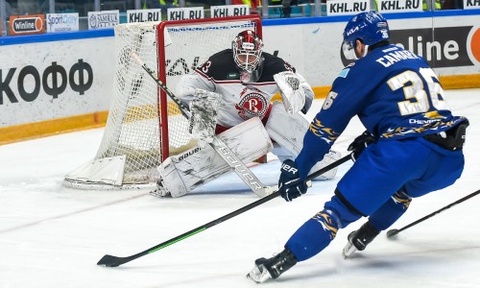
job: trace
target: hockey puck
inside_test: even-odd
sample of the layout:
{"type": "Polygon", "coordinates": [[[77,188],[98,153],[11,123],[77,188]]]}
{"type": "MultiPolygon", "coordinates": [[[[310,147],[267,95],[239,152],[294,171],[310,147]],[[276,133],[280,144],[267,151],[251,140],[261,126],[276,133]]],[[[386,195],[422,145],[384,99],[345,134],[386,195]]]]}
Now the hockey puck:
{"type": "Polygon", "coordinates": [[[397,229],[392,229],[388,231],[386,235],[387,235],[387,238],[391,238],[395,236],[399,233],[399,230],[397,229]]]}

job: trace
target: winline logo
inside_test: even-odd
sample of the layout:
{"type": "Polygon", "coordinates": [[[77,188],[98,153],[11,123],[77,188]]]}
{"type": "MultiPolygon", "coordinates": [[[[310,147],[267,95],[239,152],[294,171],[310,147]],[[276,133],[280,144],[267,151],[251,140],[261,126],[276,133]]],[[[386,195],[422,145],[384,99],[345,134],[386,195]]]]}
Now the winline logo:
{"type": "Polygon", "coordinates": [[[472,29],[467,42],[470,43],[470,48],[469,50],[471,59],[475,61],[477,65],[480,65],[480,27],[477,27],[472,29]]]}
{"type": "Polygon", "coordinates": [[[452,67],[480,65],[480,28],[471,26],[461,26],[459,27],[440,27],[433,29],[419,29],[397,30],[392,31],[391,42],[425,58],[433,67],[452,67]]]}
{"type": "Polygon", "coordinates": [[[10,35],[17,35],[32,34],[45,33],[45,15],[41,14],[36,15],[14,16],[10,16],[10,35]]]}
{"type": "MultiPolygon", "coordinates": [[[[480,66],[480,27],[472,26],[462,26],[458,27],[440,27],[433,29],[419,29],[391,30],[390,42],[414,53],[421,56],[428,61],[431,66],[436,68],[447,67],[480,66]]],[[[341,53],[343,62],[346,66],[348,62],[341,53]]]]}

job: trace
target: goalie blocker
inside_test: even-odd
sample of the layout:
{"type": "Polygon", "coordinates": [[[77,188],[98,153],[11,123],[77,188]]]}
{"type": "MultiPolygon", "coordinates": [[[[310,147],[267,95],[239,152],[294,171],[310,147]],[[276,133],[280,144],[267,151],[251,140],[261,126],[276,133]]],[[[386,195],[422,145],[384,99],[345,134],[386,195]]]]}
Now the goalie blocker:
{"type": "Polygon", "coordinates": [[[201,147],[205,147],[206,143],[211,143],[215,135],[215,130],[217,119],[217,111],[220,105],[221,95],[217,93],[211,92],[201,89],[195,89],[194,97],[190,103],[190,109],[191,115],[189,121],[189,132],[201,147]]]}

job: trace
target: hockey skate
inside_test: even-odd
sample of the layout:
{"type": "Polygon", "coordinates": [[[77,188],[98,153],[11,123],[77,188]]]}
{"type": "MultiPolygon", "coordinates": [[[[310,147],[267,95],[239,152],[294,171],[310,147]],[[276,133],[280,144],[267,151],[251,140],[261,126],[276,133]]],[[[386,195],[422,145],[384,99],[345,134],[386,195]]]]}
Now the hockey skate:
{"type": "Polygon", "coordinates": [[[368,222],[367,222],[358,229],[352,232],[348,236],[348,242],[343,250],[343,254],[344,258],[349,258],[354,252],[359,251],[363,251],[369,243],[371,243],[380,232],[376,229],[368,222]]]}
{"type": "Polygon", "coordinates": [[[293,253],[286,249],[280,253],[269,259],[264,258],[260,258],[255,261],[255,266],[250,273],[248,273],[246,277],[257,283],[262,283],[270,279],[276,279],[283,273],[292,267],[297,263],[297,260],[293,254],[293,253]]]}
{"type": "Polygon", "coordinates": [[[171,193],[167,190],[163,184],[163,181],[161,177],[156,183],[156,189],[149,192],[150,195],[160,198],[171,197],[171,193]]]}

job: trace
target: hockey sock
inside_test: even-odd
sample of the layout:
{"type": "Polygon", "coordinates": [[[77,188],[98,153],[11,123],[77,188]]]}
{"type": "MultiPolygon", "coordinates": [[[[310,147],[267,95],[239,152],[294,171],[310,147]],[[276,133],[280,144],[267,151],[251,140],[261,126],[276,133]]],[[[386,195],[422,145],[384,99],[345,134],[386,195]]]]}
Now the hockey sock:
{"type": "Polygon", "coordinates": [[[386,202],[376,211],[369,217],[369,221],[378,231],[384,230],[391,226],[396,221],[406,212],[412,199],[409,195],[402,191],[398,191],[386,202]]]}
{"type": "Polygon", "coordinates": [[[323,250],[335,237],[338,230],[338,219],[330,210],[323,210],[302,225],[290,238],[286,243],[285,248],[291,251],[295,256],[298,261],[303,261],[314,256],[323,250]]]}

